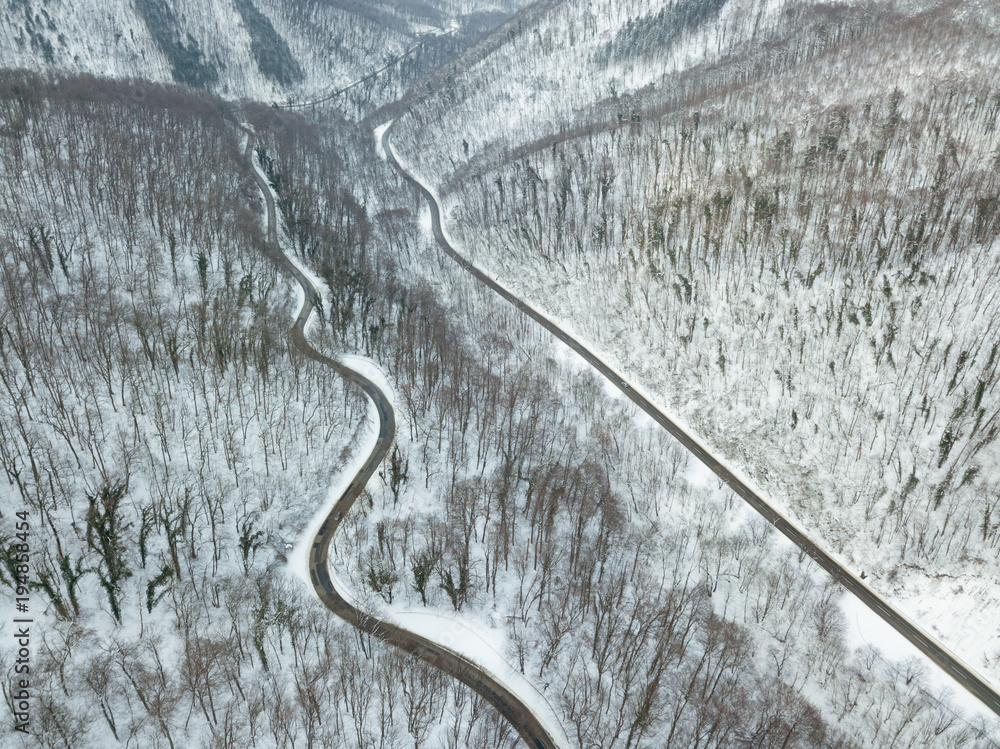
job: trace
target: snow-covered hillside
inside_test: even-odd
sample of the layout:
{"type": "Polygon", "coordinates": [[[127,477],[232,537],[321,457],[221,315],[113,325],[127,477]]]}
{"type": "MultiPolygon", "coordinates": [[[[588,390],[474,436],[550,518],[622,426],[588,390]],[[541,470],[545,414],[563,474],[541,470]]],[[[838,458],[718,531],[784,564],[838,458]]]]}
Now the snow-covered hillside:
{"type": "MultiPolygon", "coordinates": [[[[287,347],[284,330],[297,301],[264,253],[260,201],[243,158],[243,134],[210,96],[82,78],[54,85],[8,73],[0,99],[4,128],[0,299],[2,314],[0,416],[3,507],[23,508],[34,517],[31,610],[35,617],[32,747],[71,733],[74,746],[235,744],[286,747],[308,740],[344,748],[410,744],[490,748],[514,744],[510,727],[477,698],[424,665],[356,636],[285,575],[290,554],[351,449],[364,444],[369,425],[357,396],[287,347]]],[[[274,187],[282,220],[282,245],[325,283],[324,302],[309,335],[322,351],[361,351],[379,363],[395,393],[400,432],[389,460],[345,521],[333,551],[338,573],[361,599],[425,621],[424,610],[467,622],[492,645],[492,655],[541,693],[574,746],[650,747],[702,737],[720,748],[750,736],[761,745],[879,747],[892,734],[900,746],[991,747],[995,728],[943,699],[917,660],[892,661],[849,639],[836,591],[816,578],[816,568],[757,519],[745,516],[732,492],[693,468],[687,456],[526,319],[441,258],[413,215],[409,191],[375,154],[370,134],[330,117],[320,125],[261,106],[247,112],[261,143],[255,155],[274,187]]],[[[0,668],[12,668],[9,606],[1,623],[0,668]]],[[[10,603],[11,569],[0,567],[4,603],[10,603]]],[[[12,519],[4,514],[0,535],[12,538],[12,519]]]]}
{"type": "Polygon", "coordinates": [[[997,470],[995,368],[997,209],[997,9],[989,3],[877,3],[681,2],[649,5],[557,5],[435,93],[398,125],[398,142],[419,175],[442,188],[454,237],[473,258],[535,303],[571,324],[750,475],[785,508],[888,595],[982,672],[1000,683],[1000,638],[989,614],[1000,600],[997,470]],[[500,83],[510,69],[524,71],[525,87],[512,90],[500,83]]]}
{"type": "Polygon", "coordinates": [[[211,90],[227,98],[247,98],[260,101],[308,100],[354,81],[421,44],[434,51],[449,37],[481,33],[484,24],[515,11],[517,4],[494,2],[409,6],[405,4],[263,0],[108,0],[104,2],[81,2],[77,0],[15,0],[0,7],[0,67],[23,68],[183,83],[211,90]]]}
{"type": "Polygon", "coordinates": [[[864,34],[897,14],[894,3],[842,2],[836,3],[784,0],[626,0],[595,0],[587,3],[549,2],[536,4],[446,68],[434,90],[424,95],[423,105],[399,129],[400,142],[433,139],[437,147],[421,152],[421,163],[443,177],[458,164],[472,171],[508,161],[535,140],[583,133],[606,121],[630,121],[638,113],[746,83],[758,77],[790,69],[864,34]],[[458,137],[436,141],[434,127],[452,130],[458,137]],[[509,85],[512,70],[519,85],[509,85]]]}
{"type": "Polygon", "coordinates": [[[409,80],[446,59],[399,102],[396,135],[406,166],[444,189],[447,229],[481,265],[590,340],[881,589],[910,607],[978,667],[993,668],[991,618],[956,626],[1000,590],[995,574],[999,356],[995,358],[997,197],[995,48],[989,4],[735,0],[479,2],[371,3],[355,0],[9,1],[0,12],[0,63],[44,72],[0,70],[0,646],[0,672],[14,674],[15,510],[31,518],[31,735],[0,734],[3,746],[212,746],[517,748],[516,730],[472,690],[335,618],[307,587],[312,514],[330,506],[375,437],[375,420],[359,393],[287,344],[286,329],[304,297],[274,266],[255,169],[275,198],[280,246],[319,288],[308,340],[331,357],[353,352],[392,396],[398,433],[386,460],[341,524],[331,548],[332,574],[353,600],[504,672],[570,748],[651,749],[667,746],[996,748],[1000,724],[960,698],[926,664],[854,609],[831,579],[557,340],[467,274],[432,240],[427,209],[381,153],[363,117],[400,97],[409,80]],[[323,95],[410,51],[385,77],[352,91],[350,106],[286,111],[269,104],[323,95]],[[459,55],[466,41],[518,10],[500,30],[459,55]]]}

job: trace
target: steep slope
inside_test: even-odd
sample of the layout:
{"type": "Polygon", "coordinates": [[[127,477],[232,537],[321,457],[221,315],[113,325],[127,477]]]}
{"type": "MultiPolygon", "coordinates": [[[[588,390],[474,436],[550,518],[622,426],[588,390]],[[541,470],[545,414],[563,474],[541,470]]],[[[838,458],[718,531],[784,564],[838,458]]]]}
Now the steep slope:
{"type": "MultiPolygon", "coordinates": [[[[25,73],[0,75],[0,227],[0,509],[0,630],[9,642],[17,580],[24,577],[32,637],[29,730],[22,737],[8,720],[0,734],[2,746],[194,746],[212,744],[291,746],[305,740],[328,746],[369,747],[374,742],[444,744],[444,730],[461,731],[472,745],[497,746],[511,730],[495,711],[435,670],[357,638],[287,573],[287,554],[368,426],[361,393],[289,347],[286,334],[297,304],[292,288],[269,262],[260,195],[244,157],[244,133],[220,99],[179,87],[69,77],[55,84],[25,73]],[[30,569],[18,569],[14,512],[29,518],[30,569]]],[[[393,277],[381,246],[410,241],[416,227],[396,202],[385,207],[391,219],[374,226],[347,188],[370,175],[376,159],[364,158],[364,134],[331,117],[323,131],[287,115],[275,136],[275,110],[259,104],[247,115],[262,139],[296,165],[282,181],[263,147],[258,152],[282,191],[280,205],[299,219],[285,239],[323,271],[329,303],[315,325],[326,350],[375,347],[388,360],[437,358],[442,326],[427,326],[406,339],[379,335],[379,319],[409,292],[433,307],[434,297],[393,277]],[[323,192],[310,190],[303,173],[322,161],[323,192]]],[[[0,650],[4,679],[13,677],[14,658],[7,642],[0,650]]],[[[426,390],[413,370],[399,381],[417,393],[426,390]]],[[[384,188],[386,200],[401,201],[401,192],[384,188]]]]}
{"type": "MultiPolygon", "coordinates": [[[[536,688],[575,745],[611,749],[676,745],[995,747],[996,725],[962,715],[924,679],[918,662],[895,663],[852,644],[836,592],[763,523],[739,516],[737,499],[567,356],[565,350],[442,258],[418,224],[411,193],[377,156],[370,132],[326,112],[309,120],[264,104],[230,109],[217,98],[179,87],[69,75],[47,79],[7,72],[0,88],[0,358],[1,498],[33,516],[32,613],[38,612],[33,710],[37,729],[26,745],[395,745],[497,747],[515,743],[509,725],[444,676],[354,635],[283,579],[287,554],[344,456],[365,428],[357,395],[287,347],[284,336],[294,303],[288,284],[267,262],[259,199],[244,158],[244,117],[261,143],[255,154],[276,197],[282,247],[322,279],[309,340],[321,351],[364,350],[395,388],[400,427],[390,459],[341,523],[330,572],[374,612],[439,622],[442,640],[470,623],[505,664],[536,688]]],[[[774,4],[682,2],[639,6],[631,23],[621,6],[538,4],[461,60],[475,72],[497,55],[515,74],[521,61],[538,67],[530,20],[557,13],[539,51],[567,49],[559,19],[597,10],[610,20],[586,47],[594,86],[521,96],[541,122],[567,121],[560,136],[520,123],[520,158],[511,165],[500,118],[492,142],[463,143],[439,121],[454,156],[452,181],[478,204],[449,216],[484,255],[502,245],[506,267],[527,289],[536,272],[555,278],[546,299],[559,303],[568,276],[592,283],[582,293],[624,310],[635,287],[687,326],[696,300],[719,329],[728,323],[710,279],[779,231],[785,187],[771,205],[734,176],[770,136],[748,113],[746,129],[707,109],[673,124],[669,106],[698,93],[661,70],[662,54],[712,28],[720,50],[694,49],[677,70],[712,69],[725,106],[741,105],[733,87],[767,62],[741,63],[761,37],[821,60],[834,42],[867,34],[873,21],[820,8],[849,27],[843,35],[774,4]],[[668,179],[745,208],[746,243],[726,243],[737,214],[713,203],[704,273],[695,276],[701,244],[680,245],[703,210],[699,193],[676,208],[664,191],[668,179]],[[662,169],[644,137],[681,156],[662,169]],[[635,263],[610,250],[617,237],[634,243],[635,263]],[[748,149],[726,160],[727,135],[748,149]],[[632,69],[636,82],[602,90],[632,69]],[[580,100],[579,112],[557,96],[566,90],[580,100]]],[[[227,93],[298,95],[323,77],[302,60],[333,38],[330,75],[378,54],[339,26],[346,17],[406,41],[467,11],[462,3],[388,7],[338,0],[298,4],[285,20],[264,1],[221,8],[147,2],[118,9],[139,19],[160,76],[227,93]]],[[[841,162],[830,132],[805,129],[787,146],[810,176],[841,162]]],[[[41,66],[52,30],[41,11],[21,25],[25,65],[41,66]]],[[[16,576],[13,518],[0,518],[0,583],[6,604],[16,576]]],[[[491,91],[467,89],[452,69],[435,74],[450,89],[431,105],[489,103],[491,91]]],[[[892,139],[882,164],[928,156],[892,139]]],[[[704,339],[662,341],[683,365],[704,339]]],[[[645,325],[656,313],[635,304],[644,342],[665,332],[645,325]]],[[[391,97],[400,79],[361,98],[368,108],[391,97]]],[[[495,9],[482,5],[464,28],[493,22],[495,9]]],[[[780,333],[767,347],[794,363],[780,333]]],[[[95,47],[91,69],[117,59],[95,47]]],[[[10,670],[12,638],[6,637],[0,667],[10,670]]],[[[975,227],[992,232],[988,202],[975,227]]],[[[583,323],[602,332],[612,315],[583,323]]],[[[442,35],[442,54],[459,43],[442,35]]]]}
{"type": "Polygon", "coordinates": [[[435,128],[459,127],[460,138],[441,139],[440,146],[421,158],[443,175],[462,165],[474,170],[509,160],[523,146],[561,133],[563,138],[593,130],[595,124],[620,124],[655,108],[672,107],[793,68],[864,35],[881,24],[907,16],[892,3],[844,2],[838,4],[765,0],[675,0],[667,3],[656,0],[602,1],[583,6],[553,1],[534,4],[438,73],[434,89],[421,95],[423,105],[408,117],[398,136],[419,139],[425,126],[432,128],[427,136],[435,141],[435,128]],[[516,71],[519,86],[508,85],[510,71],[516,71]]]}
{"type": "Polygon", "coordinates": [[[997,10],[986,3],[755,3],[737,2],[614,6],[556,6],[510,34],[511,39],[436,91],[398,125],[401,147],[417,172],[442,189],[455,237],[475,260],[554,315],[571,322],[845,559],[981,672],[1000,682],[1000,640],[988,614],[1000,599],[1000,524],[994,499],[998,479],[996,366],[997,147],[997,10]],[[522,71],[528,85],[514,94],[498,84],[500,70],[522,71]]]}
{"type": "MultiPolygon", "coordinates": [[[[35,616],[30,746],[196,745],[217,742],[287,746],[307,740],[332,746],[445,745],[454,738],[484,749],[511,744],[511,729],[481,702],[440,674],[356,636],[286,578],[287,556],[345,456],[364,433],[363,406],[350,390],[286,346],[294,302],[289,285],[267,261],[259,196],[244,160],[243,133],[218,99],[178,88],[69,78],[56,84],[7,73],[0,95],[2,189],[0,193],[0,468],[0,504],[32,517],[31,613],[35,616]]],[[[458,268],[443,264],[420,230],[408,191],[377,156],[369,133],[327,115],[319,124],[261,105],[246,112],[261,144],[256,154],[276,194],[282,245],[325,282],[309,341],[322,351],[360,350],[379,362],[396,391],[399,429],[388,463],[340,526],[331,569],[365,605],[394,617],[436,618],[445,641],[470,622],[501,658],[542,693],[575,745],[614,749],[700,742],[707,746],[882,747],[890,734],[900,746],[993,747],[993,727],[961,715],[922,678],[917,663],[889,663],[868,650],[853,651],[834,590],[814,583],[812,562],[779,542],[764,523],[728,521],[734,495],[690,468],[687,458],[515,311],[479,291],[458,268]]],[[[0,601],[9,605],[16,571],[14,518],[5,511],[0,523],[0,601]]],[[[8,672],[14,661],[6,615],[0,665],[8,672]]]]}
{"type": "Polygon", "coordinates": [[[15,0],[0,7],[0,67],[23,68],[171,81],[207,89],[232,99],[242,97],[263,101],[310,98],[353,81],[420,44],[424,67],[466,43],[490,25],[517,8],[516,4],[493,2],[454,5],[369,3],[304,0],[288,3],[277,0],[211,0],[207,2],[152,0],[114,0],[92,3],[63,0],[15,0]]]}

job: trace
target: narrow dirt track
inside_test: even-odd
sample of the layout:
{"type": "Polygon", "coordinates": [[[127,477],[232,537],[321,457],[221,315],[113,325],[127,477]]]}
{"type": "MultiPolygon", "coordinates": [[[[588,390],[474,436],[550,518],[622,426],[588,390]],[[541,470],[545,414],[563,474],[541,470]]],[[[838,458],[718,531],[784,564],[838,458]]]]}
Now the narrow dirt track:
{"type": "Polygon", "coordinates": [[[352,604],[334,585],[329,572],[328,559],[330,547],[339,525],[389,451],[395,436],[395,418],[392,406],[386,396],[372,381],[341,363],[320,353],[310,345],[305,335],[305,327],[319,294],[310,281],[282,251],[277,239],[275,203],[269,185],[253,163],[254,138],[251,131],[244,129],[248,137],[244,156],[267,205],[267,256],[283,271],[294,278],[304,292],[304,302],[290,332],[291,343],[306,357],[327,367],[362,389],[375,406],[379,417],[379,433],[375,447],[344,493],[333,506],[313,540],[309,554],[309,572],[314,591],[329,610],[360,630],[409,653],[462,682],[489,702],[514,728],[530,749],[562,749],[529,706],[494,677],[472,661],[445,647],[375,616],[352,604]]]}

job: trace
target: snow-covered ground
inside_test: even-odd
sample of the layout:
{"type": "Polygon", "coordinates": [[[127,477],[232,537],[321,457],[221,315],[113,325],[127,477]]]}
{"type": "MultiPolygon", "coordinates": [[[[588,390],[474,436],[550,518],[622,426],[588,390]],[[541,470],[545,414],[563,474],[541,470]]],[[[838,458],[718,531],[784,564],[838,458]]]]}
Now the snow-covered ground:
{"type": "MultiPolygon", "coordinates": [[[[207,87],[227,99],[244,98],[264,103],[309,100],[349,84],[385,64],[386,58],[401,54],[413,44],[413,32],[409,32],[389,14],[354,13],[339,7],[317,7],[292,9],[277,0],[248,3],[272,24],[277,38],[283,40],[303,74],[301,80],[282,83],[262,72],[256,57],[260,45],[271,41],[253,38],[236,3],[219,0],[196,2],[181,0],[165,4],[171,12],[152,16],[172,19],[178,28],[164,30],[181,44],[200,51],[203,63],[218,69],[218,80],[207,87]]],[[[100,2],[53,0],[37,10],[32,2],[10,3],[0,10],[0,67],[56,70],[71,73],[86,73],[114,78],[138,78],[161,83],[173,82],[171,61],[145,23],[139,4],[123,0],[100,2]]],[[[155,9],[159,0],[149,0],[142,5],[155,9]]]]}
{"type": "MultiPolygon", "coordinates": [[[[966,691],[956,685],[954,681],[913,645],[878,616],[852,596],[846,594],[840,599],[847,623],[847,639],[854,649],[874,647],[882,657],[897,664],[915,660],[929,683],[930,690],[936,694],[947,694],[950,700],[967,715],[976,715],[988,720],[995,720],[995,714],[966,691]]],[[[994,626],[984,622],[983,627],[994,626]]]]}
{"type": "MultiPolygon", "coordinates": [[[[745,50],[746,85],[738,74],[716,98],[711,84],[688,110],[645,108],[624,98],[617,127],[603,123],[564,141],[580,98],[615,95],[599,89],[628,59],[596,71],[579,86],[552,83],[578,74],[577,47],[599,46],[591,28],[614,32],[657,9],[654,4],[588,14],[559,10],[456,81],[464,96],[458,107],[429,107],[399,121],[393,139],[418,174],[433,176],[444,198],[445,223],[470,259],[515,292],[585,338],[634,386],[638,384],[747,474],[779,507],[878,592],[993,683],[1000,679],[1000,637],[992,613],[1000,603],[1000,578],[996,576],[995,434],[978,432],[996,410],[992,354],[996,299],[992,285],[999,246],[986,229],[983,201],[996,193],[994,110],[983,110],[980,92],[996,83],[996,16],[983,4],[955,7],[929,2],[878,7],[880,15],[866,19],[851,2],[823,10],[842,39],[821,56],[756,57],[745,50]],[[498,70],[545,70],[512,95],[492,83],[498,70]],[[928,240],[918,217],[932,215],[934,194],[946,202],[938,211],[953,223],[928,240]],[[496,121],[505,95],[525,102],[513,123],[496,121]],[[762,221],[774,195],[775,227],[762,221]],[[761,60],[774,74],[750,74],[761,60]],[[946,145],[955,155],[943,168],[946,145]]],[[[696,63],[686,41],[642,70],[638,65],[613,82],[619,94],[696,63]]],[[[689,36],[707,60],[717,53],[718,36],[747,31],[737,15],[750,5],[731,2],[708,27],[689,36]]],[[[765,32],[802,10],[802,38],[819,50],[832,38],[809,27],[807,4],[756,3],[765,32]]],[[[606,109],[578,107],[573,118],[602,117],[606,109]]]]}
{"type": "MultiPolygon", "coordinates": [[[[756,527],[761,521],[752,510],[741,501],[726,500],[725,526],[735,534],[747,533],[747,527],[756,527]]],[[[552,344],[552,357],[563,366],[564,378],[573,379],[571,372],[583,373],[590,369],[566,347],[557,342],[552,344]]],[[[704,468],[689,461],[689,466],[684,475],[689,487],[708,489],[715,485],[717,491],[721,490],[720,482],[704,468]]],[[[798,573],[804,577],[804,585],[822,588],[830,584],[828,576],[815,565],[810,565],[807,560],[798,573]]],[[[893,664],[898,662],[898,655],[907,650],[897,651],[895,641],[902,638],[879,637],[879,642],[886,642],[892,656],[886,663],[880,678],[896,678],[901,671],[893,664]]],[[[719,614],[737,609],[742,605],[745,619],[748,606],[756,606],[752,596],[744,599],[742,604],[733,602],[733,598],[740,598],[739,594],[730,586],[723,603],[717,604],[719,614]]],[[[930,690],[924,693],[924,699],[931,699],[931,693],[949,684],[954,688],[954,683],[938,669],[927,661],[929,672],[932,676],[930,686],[918,688],[930,690]]],[[[792,545],[783,537],[772,534],[771,547],[776,558],[789,557],[796,555],[792,545]]],[[[808,685],[809,676],[802,688],[821,704],[829,704],[834,709],[828,695],[833,689],[827,681],[824,689],[808,685]]],[[[852,627],[845,646],[858,652],[852,657],[866,658],[866,643],[857,632],[857,628],[852,627]]],[[[963,706],[968,708],[969,713],[987,719],[991,718],[989,711],[985,711],[979,703],[966,697],[962,699],[963,706]]],[[[767,651],[775,647],[768,644],[768,633],[780,631],[781,625],[776,623],[764,627],[760,634],[762,651],[767,651]]],[[[430,231],[430,210],[421,209],[421,224],[426,243],[433,244],[433,238],[430,231]]],[[[602,380],[600,387],[605,397],[609,396],[619,402],[625,401],[619,389],[602,380]]],[[[638,415],[630,403],[625,402],[636,425],[646,429],[654,425],[644,414],[638,415]]],[[[530,289],[531,284],[512,279],[507,275],[509,287],[517,290],[530,289]]],[[[572,320],[555,318],[571,333],[578,336],[572,320]]],[[[613,367],[626,371],[624,366],[616,361],[613,354],[606,357],[613,367]]],[[[852,568],[851,562],[835,554],[848,569],[852,568]]],[[[448,219],[446,215],[442,230],[448,238],[448,219]]],[[[492,616],[487,607],[481,615],[488,619],[492,616]]],[[[654,399],[640,388],[636,389],[654,403],[654,399]]],[[[939,708],[947,711],[955,708],[942,704],[939,708]]],[[[873,630],[869,627],[862,632],[869,635],[873,630]]],[[[807,649],[800,657],[809,658],[807,649]]],[[[855,622],[867,620],[855,616],[855,622]]],[[[754,614],[750,619],[751,622],[758,615],[754,614]]],[[[810,669],[804,668],[807,675],[810,669]]],[[[566,294],[572,290],[567,287],[566,294]]],[[[748,481],[751,486],[756,482],[748,481]]],[[[753,535],[759,531],[750,531],[753,535]]],[[[800,556],[799,565],[803,564],[800,556]]]]}

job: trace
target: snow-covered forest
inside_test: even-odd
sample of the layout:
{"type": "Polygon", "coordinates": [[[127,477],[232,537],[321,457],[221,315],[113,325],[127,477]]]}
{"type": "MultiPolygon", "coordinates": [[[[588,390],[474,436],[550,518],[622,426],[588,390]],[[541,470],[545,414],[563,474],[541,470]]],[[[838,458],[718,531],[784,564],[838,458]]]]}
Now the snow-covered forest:
{"type": "Polygon", "coordinates": [[[140,78],[160,83],[174,82],[212,91],[229,99],[246,98],[265,103],[310,100],[343,87],[392,62],[391,68],[364,91],[364,105],[385,104],[401,96],[416,72],[439,64],[520,6],[516,1],[453,2],[449,0],[398,3],[343,0],[213,0],[209,1],[121,0],[97,3],[74,0],[12,0],[0,8],[0,67],[140,78]]]}
{"type": "Polygon", "coordinates": [[[310,341],[329,356],[359,355],[386,380],[398,420],[394,448],[332,543],[331,571],[371,613],[450,639],[471,631],[483,660],[509,669],[565,747],[997,747],[1000,725],[955,697],[921,659],[888,656],[857,636],[833,580],[558,341],[468,275],[432,241],[426,205],[381,155],[375,111],[406,94],[393,135],[407,164],[444,193],[449,231],[473,259],[592,341],[834,549],[978,667],[1000,672],[995,627],[968,621],[994,597],[1000,509],[995,507],[992,252],[998,230],[993,52],[976,12],[888,6],[798,8],[775,2],[540,3],[523,10],[480,43],[459,51],[518,6],[502,3],[237,2],[196,8],[145,0],[106,17],[63,3],[9,3],[5,63],[44,71],[0,71],[0,581],[0,668],[9,715],[16,651],[9,636],[18,574],[16,509],[31,516],[32,724],[29,736],[2,729],[11,746],[522,747],[517,731],[472,690],[332,616],[295,565],[313,515],[358,459],[374,414],[362,394],[290,346],[287,333],[302,297],[272,261],[254,165],[266,175],[278,207],[280,248],[321,281],[310,341]],[[412,54],[322,109],[274,108],[271,103],[327,95],[417,46],[412,54]],[[908,61],[938,44],[936,64],[918,72],[908,61]],[[896,51],[898,75],[875,71],[888,48],[896,51]],[[113,35],[112,17],[134,44],[126,55],[113,35]],[[42,42],[70,28],[61,52],[42,42]]]}
{"type": "MultiPolygon", "coordinates": [[[[40,732],[45,745],[212,743],[290,745],[297,736],[333,746],[393,745],[407,735],[422,745],[493,746],[511,731],[466,691],[337,625],[283,569],[286,554],[352,441],[364,406],[282,342],[294,299],[263,255],[259,205],[242,158],[242,135],[213,99],[164,90],[137,92],[87,79],[40,92],[37,80],[8,80],[6,114],[21,124],[19,147],[5,151],[5,169],[18,189],[6,199],[4,466],[13,496],[43,520],[35,597],[47,610],[44,643],[38,650],[40,732]],[[87,170],[72,153],[91,154],[87,170]]],[[[762,741],[876,747],[888,724],[904,747],[943,727],[942,746],[984,738],[920,681],[917,664],[895,665],[863,651],[851,655],[835,593],[806,559],[778,543],[760,520],[747,520],[735,497],[690,469],[688,459],[534,330],[434,255],[413,219],[411,197],[373,154],[374,142],[343,142],[339,127],[321,128],[264,108],[249,121],[264,136],[258,151],[279,197],[287,246],[324,278],[331,301],[315,339],[331,351],[359,351],[381,362],[394,385],[404,427],[382,479],[352,517],[335,563],[360,596],[474,616],[488,627],[501,654],[542,690],[574,744],[655,746],[665,732],[724,745],[749,724],[762,741]],[[360,199],[380,207],[370,220],[343,182],[348,173],[366,188],[360,199]]]]}
{"type": "MultiPolygon", "coordinates": [[[[783,41],[770,64],[751,58],[739,65],[742,42],[720,55],[702,40],[725,37],[733,6],[653,53],[640,39],[660,22],[658,15],[626,21],[605,53],[591,51],[628,85],[635,61],[664,56],[694,64],[659,86],[621,95],[616,116],[547,133],[559,96],[525,126],[521,142],[495,137],[475,111],[499,91],[476,87],[511,60],[484,61],[472,74],[467,97],[445,115],[448,125],[436,137],[440,94],[400,124],[426,124],[400,131],[400,144],[419,143],[411,159],[443,189],[452,232],[469,256],[580,332],[614,360],[856,569],[984,673],[1000,682],[1000,641],[991,612],[1000,600],[1000,513],[996,501],[996,288],[998,63],[990,10],[976,5],[916,7],[902,3],[784,14],[792,29],[808,18],[820,52],[783,41]]],[[[546,62],[562,54],[539,45],[526,65],[567,75],[570,70],[546,62]]],[[[779,24],[769,35],[783,40],[789,29],[779,24]]]]}

